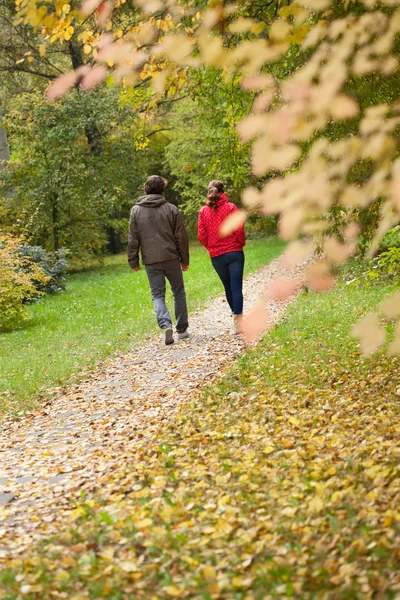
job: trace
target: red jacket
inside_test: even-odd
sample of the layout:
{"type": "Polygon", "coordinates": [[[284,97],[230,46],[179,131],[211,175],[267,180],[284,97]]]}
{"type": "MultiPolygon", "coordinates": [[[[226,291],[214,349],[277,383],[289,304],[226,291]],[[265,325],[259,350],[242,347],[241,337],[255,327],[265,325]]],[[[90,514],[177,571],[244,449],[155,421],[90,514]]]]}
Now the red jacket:
{"type": "Polygon", "coordinates": [[[207,205],[203,206],[199,213],[198,226],[198,239],[208,251],[210,254],[211,258],[230,252],[242,251],[246,243],[245,234],[243,225],[239,227],[236,231],[224,238],[220,236],[219,231],[223,221],[232,213],[238,210],[236,206],[230,202],[227,194],[221,194],[214,209],[207,205]]]}

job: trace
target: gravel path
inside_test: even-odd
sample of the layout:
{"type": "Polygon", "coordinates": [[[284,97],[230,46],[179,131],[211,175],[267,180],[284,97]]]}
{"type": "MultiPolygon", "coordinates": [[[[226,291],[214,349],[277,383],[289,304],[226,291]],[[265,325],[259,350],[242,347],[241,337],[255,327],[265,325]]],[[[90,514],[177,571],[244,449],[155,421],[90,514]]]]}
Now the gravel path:
{"type": "MultiPolygon", "coordinates": [[[[190,323],[191,338],[167,347],[160,344],[160,335],[150,340],[141,349],[115,359],[102,370],[81,384],[70,387],[67,393],[60,394],[47,408],[29,414],[20,421],[8,421],[4,422],[0,445],[0,561],[11,554],[16,555],[42,536],[49,537],[57,528],[57,522],[71,510],[71,501],[79,496],[82,490],[90,494],[98,490],[105,475],[109,475],[133,449],[138,439],[154,435],[180,408],[196,390],[216,379],[221,373],[243,350],[243,341],[233,333],[232,318],[226,301],[220,296],[204,310],[191,316],[190,323]]],[[[266,285],[282,275],[289,278],[299,276],[304,265],[288,271],[278,259],[245,280],[244,291],[247,311],[251,308],[266,285]]],[[[270,301],[267,306],[271,316],[271,326],[275,324],[292,299],[284,301],[270,301]]]]}

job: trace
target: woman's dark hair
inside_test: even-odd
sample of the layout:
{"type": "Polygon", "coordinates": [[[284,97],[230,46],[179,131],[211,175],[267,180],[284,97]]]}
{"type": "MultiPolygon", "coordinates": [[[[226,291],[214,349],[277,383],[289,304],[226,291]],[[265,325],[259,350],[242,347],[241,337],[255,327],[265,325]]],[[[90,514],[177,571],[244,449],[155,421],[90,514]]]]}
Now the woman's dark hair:
{"type": "Polygon", "coordinates": [[[167,187],[168,181],[162,177],[157,175],[151,175],[146,181],[144,185],[144,190],[146,194],[153,194],[162,195],[166,188],[167,187]]]}
{"type": "Polygon", "coordinates": [[[208,187],[209,191],[211,188],[216,188],[220,194],[224,192],[224,184],[219,180],[213,180],[209,183],[208,187]]]}
{"type": "Polygon", "coordinates": [[[211,208],[215,208],[218,201],[220,197],[220,193],[216,187],[209,187],[208,191],[207,200],[207,205],[211,207],[211,208]]]}

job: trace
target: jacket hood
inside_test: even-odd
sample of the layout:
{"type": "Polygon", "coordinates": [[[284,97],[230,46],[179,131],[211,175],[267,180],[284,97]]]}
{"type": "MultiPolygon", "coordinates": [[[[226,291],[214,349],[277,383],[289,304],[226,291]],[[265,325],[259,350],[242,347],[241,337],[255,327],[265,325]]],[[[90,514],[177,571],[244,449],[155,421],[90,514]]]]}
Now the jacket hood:
{"type": "Polygon", "coordinates": [[[156,194],[152,194],[148,195],[142,196],[137,200],[136,205],[149,207],[156,208],[160,206],[161,206],[167,202],[166,198],[164,196],[156,194]]]}
{"type": "Polygon", "coordinates": [[[222,206],[224,204],[229,201],[229,198],[227,194],[223,193],[221,193],[219,198],[215,206],[218,207],[222,206]]]}

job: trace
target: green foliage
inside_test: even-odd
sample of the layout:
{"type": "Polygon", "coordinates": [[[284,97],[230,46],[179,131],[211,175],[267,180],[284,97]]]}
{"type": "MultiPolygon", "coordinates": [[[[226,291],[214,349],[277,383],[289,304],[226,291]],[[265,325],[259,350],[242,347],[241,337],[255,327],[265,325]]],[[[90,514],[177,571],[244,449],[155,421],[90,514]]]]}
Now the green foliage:
{"type": "Polygon", "coordinates": [[[46,294],[54,294],[65,289],[66,271],[69,264],[68,257],[70,253],[68,249],[62,248],[53,253],[47,252],[40,246],[32,246],[24,244],[19,251],[21,257],[27,259],[32,262],[37,264],[43,273],[49,278],[47,282],[39,281],[34,284],[37,290],[46,294]]]}
{"type": "Polygon", "coordinates": [[[381,242],[381,248],[385,248],[400,247],[400,224],[387,231],[381,242]]]}
{"type": "Polygon", "coordinates": [[[8,222],[13,224],[17,233],[23,231],[31,243],[53,251],[63,247],[69,248],[74,257],[103,252],[108,246],[113,252],[124,247],[130,209],[141,188],[146,171],[145,149],[136,150],[137,127],[132,109],[120,106],[119,91],[113,88],[90,92],[76,90],[60,101],[48,102],[38,93],[20,95],[8,111],[5,122],[13,148],[13,154],[3,188],[14,191],[4,200],[8,222]]]}
{"type": "Polygon", "coordinates": [[[400,272],[400,247],[390,247],[385,251],[380,254],[373,262],[375,262],[378,270],[382,273],[388,276],[397,278],[400,272]]]}
{"type": "Polygon", "coordinates": [[[252,238],[253,240],[259,236],[268,235],[277,235],[277,218],[274,216],[263,217],[256,215],[250,215],[245,224],[246,235],[248,239],[252,238]]]}
{"type": "Polygon", "coordinates": [[[8,237],[0,234],[0,331],[6,331],[11,330],[27,320],[27,316],[24,303],[27,299],[38,294],[37,285],[46,285],[49,278],[37,265],[28,258],[21,255],[20,248],[22,243],[21,239],[8,237]]]}
{"type": "Polygon", "coordinates": [[[241,143],[235,129],[236,124],[250,109],[252,96],[242,91],[237,83],[224,83],[222,74],[214,69],[201,69],[191,73],[193,91],[193,98],[182,101],[176,105],[168,120],[171,141],[165,149],[166,163],[174,179],[174,187],[179,197],[179,204],[182,209],[192,234],[196,228],[198,211],[205,202],[208,183],[211,179],[219,179],[225,182],[227,192],[234,202],[239,203],[241,193],[252,177],[249,175],[250,165],[249,148],[241,143]]]}
{"type": "Polygon", "coordinates": [[[355,287],[368,287],[378,285],[385,286],[389,284],[394,285],[398,287],[399,283],[400,265],[400,248],[396,247],[391,247],[382,252],[372,259],[366,259],[361,256],[351,261],[344,267],[343,271],[347,286],[351,289],[355,287]]]}

